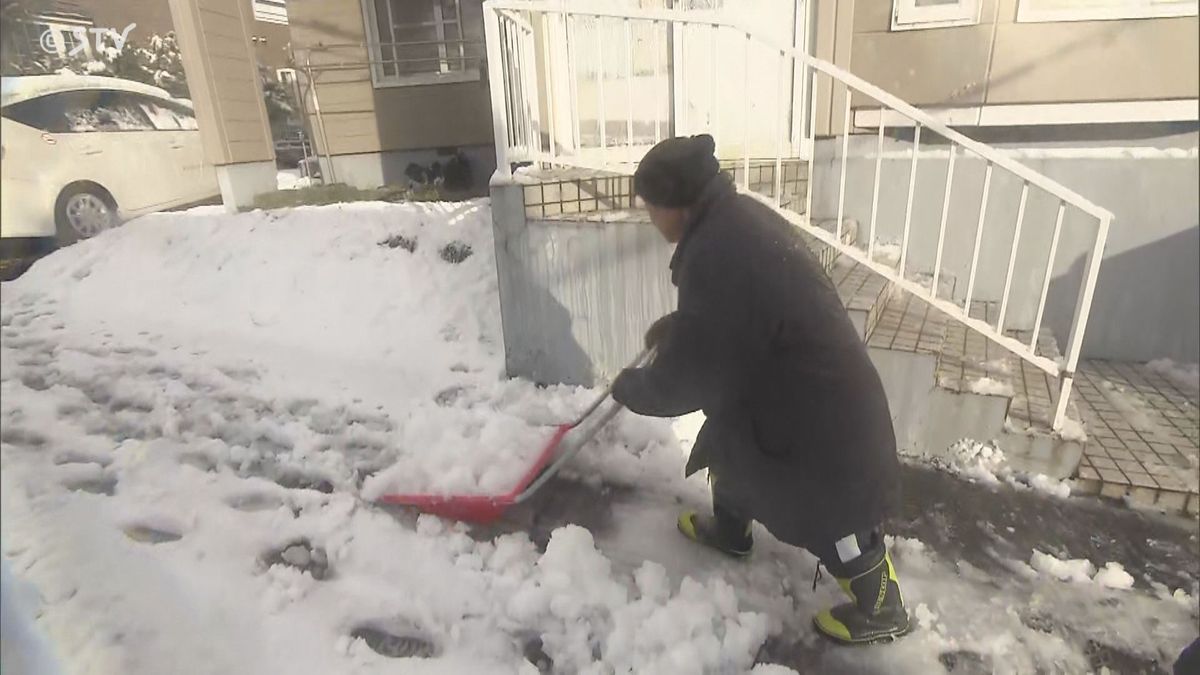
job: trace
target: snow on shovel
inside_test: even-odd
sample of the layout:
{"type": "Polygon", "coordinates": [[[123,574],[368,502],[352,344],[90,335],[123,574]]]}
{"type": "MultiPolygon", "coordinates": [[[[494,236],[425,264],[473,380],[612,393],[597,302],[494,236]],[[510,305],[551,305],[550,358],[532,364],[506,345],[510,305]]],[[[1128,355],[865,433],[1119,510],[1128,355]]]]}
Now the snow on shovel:
{"type": "MultiPolygon", "coordinates": [[[[611,395],[612,386],[611,382],[595,401],[575,420],[557,427],[533,463],[511,490],[499,495],[392,494],[383,495],[377,500],[383,503],[416,507],[421,511],[456,520],[485,524],[491,523],[500,518],[508,507],[524,502],[552,477],[624,407],[614,401],[601,412],[597,412],[611,395]]],[[[628,367],[639,367],[648,361],[652,351],[644,349],[628,367]]]]}

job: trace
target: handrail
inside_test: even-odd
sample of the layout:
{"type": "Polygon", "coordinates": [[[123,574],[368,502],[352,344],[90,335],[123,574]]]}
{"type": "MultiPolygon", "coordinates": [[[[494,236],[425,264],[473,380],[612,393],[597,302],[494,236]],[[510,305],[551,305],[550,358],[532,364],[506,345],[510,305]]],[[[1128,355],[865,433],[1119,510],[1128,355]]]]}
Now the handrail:
{"type": "Polygon", "coordinates": [[[871,83],[831,63],[764,36],[738,22],[715,16],[697,16],[682,10],[605,10],[521,0],[486,0],[483,6],[498,9],[532,11],[609,18],[630,18],[661,21],[681,21],[702,25],[722,26],[743,32],[775,50],[782,52],[892,108],[1001,167],[1101,220],[1113,217],[1111,213],[1058,182],[953,129],[929,114],[871,83]]]}
{"type": "MultiPolygon", "coordinates": [[[[969,137],[926,112],[842,68],[761,33],[728,15],[665,9],[628,9],[569,5],[562,0],[487,0],[484,4],[487,54],[498,167],[505,176],[520,162],[622,171],[632,170],[648,147],[646,135],[634,140],[631,22],[652,22],[654,39],[654,86],[660,86],[659,23],[680,28],[675,57],[686,76],[681,84],[685,110],[700,109],[699,118],[721,115],[713,88],[707,108],[687,98],[691,80],[685,53],[688,33],[710,34],[713,51],[727,30],[742,43],[748,83],[751,47],[774,59],[776,101],[772,112],[761,112],[763,123],[774,114],[773,195],[749,190],[751,148],[747,133],[751,123],[748,84],[742,124],[743,191],[769,205],[812,236],[972,330],[1060,380],[1060,393],[1051,426],[1062,429],[1094,293],[1099,267],[1113,217],[1109,211],[1003,152],[969,137]],[[898,268],[874,257],[884,125],[879,124],[870,221],[870,237],[863,250],[842,241],[853,95],[863,96],[915,123],[898,268]],[[843,127],[827,135],[840,142],[840,172],[832,179],[837,185],[837,218],[832,233],[816,225],[812,217],[812,156],[804,217],[785,208],[783,161],[785,151],[802,155],[815,147],[818,73],[831,79],[824,95],[839,102],[830,106],[830,124],[840,115],[843,127]],[[1095,239],[1089,246],[1064,357],[1056,360],[1040,352],[1038,337],[1068,207],[1096,220],[1095,239]],[[950,149],[931,286],[907,275],[919,152],[923,129],[944,137],[950,149]],[[1040,293],[1031,299],[1037,306],[1031,337],[1007,329],[1015,269],[1031,188],[1056,198],[1058,209],[1040,293]],[[965,151],[987,165],[976,219],[972,214],[973,231],[965,299],[940,297],[938,280],[943,259],[956,158],[965,151]],[[976,318],[973,309],[993,175],[997,168],[1020,180],[1021,194],[1010,248],[1006,253],[998,320],[976,318]],[[624,28],[626,109],[624,143],[610,146],[606,139],[609,117],[605,107],[605,23],[599,19],[621,20],[624,28]],[[579,136],[583,112],[578,109],[575,24],[578,17],[594,17],[598,147],[593,137],[585,148],[579,136]],[[557,47],[569,51],[566,68],[570,87],[568,106],[574,136],[564,140],[565,151],[557,149],[555,91],[551,52],[535,37],[539,20],[548,41],[567,41],[557,47]],[[801,101],[783,101],[785,70],[790,66],[801,101]],[[543,56],[546,82],[539,83],[537,49],[547,49],[543,56]],[[789,107],[793,115],[790,147],[783,124],[789,107]],[[548,112],[549,135],[540,123],[543,112],[548,112]],[[561,36],[550,32],[550,26],[561,20],[561,36]]],[[[687,134],[690,114],[672,108],[665,120],[675,123],[673,134],[687,134]]],[[[654,141],[659,140],[660,111],[654,113],[654,141]]],[[[715,87],[716,69],[713,65],[710,86],[715,87]]]]}

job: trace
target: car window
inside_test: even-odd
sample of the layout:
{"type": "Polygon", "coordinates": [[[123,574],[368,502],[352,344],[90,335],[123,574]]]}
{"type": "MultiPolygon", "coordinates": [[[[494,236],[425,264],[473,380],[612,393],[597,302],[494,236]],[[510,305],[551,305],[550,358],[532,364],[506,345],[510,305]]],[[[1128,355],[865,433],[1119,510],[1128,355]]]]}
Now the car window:
{"type": "Polygon", "coordinates": [[[82,90],[50,94],[7,106],[3,110],[4,116],[37,129],[53,133],[73,133],[104,131],[136,131],[153,130],[154,126],[149,116],[141,109],[133,95],[111,90],[82,90]]]}
{"type": "Polygon", "coordinates": [[[137,131],[154,130],[154,124],[138,104],[136,96],[123,92],[108,90],[72,92],[76,95],[73,105],[68,105],[65,112],[70,130],[76,132],[105,131],[137,131]]]}
{"type": "Polygon", "coordinates": [[[155,128],[162,130],[194,130],[198,128],[193,113],[184,106],[176,103],[147,96],[138,96],[138,104],[142,110],[152,122],[155,128]]]}

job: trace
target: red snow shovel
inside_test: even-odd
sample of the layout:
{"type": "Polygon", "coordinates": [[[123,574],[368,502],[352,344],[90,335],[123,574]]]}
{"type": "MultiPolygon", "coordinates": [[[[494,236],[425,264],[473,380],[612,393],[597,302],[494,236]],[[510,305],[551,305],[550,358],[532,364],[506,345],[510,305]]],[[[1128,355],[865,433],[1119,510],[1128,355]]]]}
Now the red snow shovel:
{"type": "MultiPolygon", "coordinates": [[[[390,494],[381,496],[378,501],[389,504],[415,507],[421,511],[456,520],[485,524],[491,523],[500,518],[508,507],[524,502],[552,477],[620,411],[622,406],[614,401],[601,413],[593,418],[594,414],[611,395],[612,387],[611,382],[595,401],[573,422],[559,425],[533,463],[511,490],[499,495],[390,494]]],[[[651,350],[645,350],[630,364],[630,368],[642,366],[650,358],[651,350]]]]}

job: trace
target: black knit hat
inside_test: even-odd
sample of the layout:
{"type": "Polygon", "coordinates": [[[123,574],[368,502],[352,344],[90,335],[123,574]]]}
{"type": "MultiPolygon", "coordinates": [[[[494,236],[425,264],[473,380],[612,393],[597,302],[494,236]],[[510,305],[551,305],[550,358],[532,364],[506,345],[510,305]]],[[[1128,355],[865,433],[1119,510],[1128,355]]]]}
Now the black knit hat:
{"type": "Polygon", "coordinates": [[[704,188],[719,171],[719,164],[714,154],[715,142],[710,135],[704,134],[690,137],[680,137],[664,140],[653,147],[641,161],[634,175],[634,187],[637,194],[646,202],[655,206],[679,208],[689,206],[699,198],[704,188]]]}

